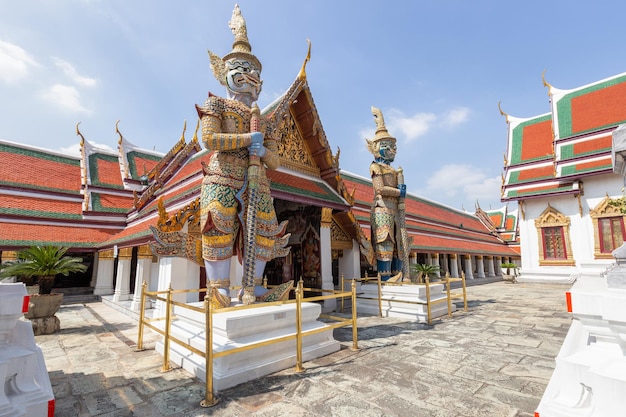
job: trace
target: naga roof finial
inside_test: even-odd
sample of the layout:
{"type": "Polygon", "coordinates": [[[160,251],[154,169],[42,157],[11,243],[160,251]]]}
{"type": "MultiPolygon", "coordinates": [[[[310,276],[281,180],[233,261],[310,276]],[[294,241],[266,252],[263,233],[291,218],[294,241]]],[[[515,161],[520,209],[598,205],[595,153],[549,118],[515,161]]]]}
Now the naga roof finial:
{"type": "Polygon", "coordinates": [[[544,71],[542,73],[542,81],[544,86],[548,88],[548,93],[549,97],[551,95],[552,85],[547,82],[545,78],[545,74],[547,70],[545,68],[544,71]]]}
{"type": "Polygon", "coordinates": [[[76,134],[81,137],[81,141],[80,143],[81,147],[84,146],[85,140],[84,136],[82,134],[79,129],[79,126],[81,122],[78,122],[76,125],[76,134]]]}
{"type": "Polygon", "coordinates": [[[120,120],[117,120],[115,126],[116,132],[119,136],[118,145],[122,145],[123,139],[123,137],[118,127],[120,120]]]}
{"type": "Polygon", "coordinates": [[[509,115],[502,110],[501,105],[501,101],[499,101],[498,104],[498,108],[501,115],[504,116],[507,123],[509,122],[509,115]]]}
{"type": "Polygon", "coordinates": [[[297,78],[300,79],[306,79],[306,72],[305,70],[307,62],[310,60],[311,52],[311,42],[308,38],[307,40],[308,44],[308,51],[300,71],[297,78]]]}

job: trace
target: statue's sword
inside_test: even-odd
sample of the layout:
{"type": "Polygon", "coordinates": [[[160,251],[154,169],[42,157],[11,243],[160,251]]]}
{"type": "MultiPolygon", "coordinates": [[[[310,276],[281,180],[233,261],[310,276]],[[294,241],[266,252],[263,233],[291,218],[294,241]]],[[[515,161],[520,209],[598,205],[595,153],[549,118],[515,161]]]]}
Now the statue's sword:
{"type": "MultiPolygon", "coordinates": [[[[259,169],[261,162],[260,158],[254,151],[249,156],[249,161],[247,173],[247,190],[248,202],[246,214],[243,268],[244,268],[243,285],[244,289],[242,299],[243,304],[253,304],[256,299],[254,293],[254,283],[256,264],[256,229],[257,211],[259,196],[259,169]]],[[[260,109],[255,103],[251,110],[250,129],[251,132],[261,132],[260,109]]]]}
{"type": "MultiPolygon", "coordinates": [[[[405,198],[400,197],[398,203],[398,210],[396,218],[396,226],[399,230],[400,236],[399,257],[402,261],[402,274],[403,272],[402,281],[410,281],[409,254],[409,249],[410,251],[408,235],[406,227],[405,210],[405,198]]],[[[404,184],[404,177],[402,168],[399,167],[397,171],[397,178],[398,184],[404,184]]]]}

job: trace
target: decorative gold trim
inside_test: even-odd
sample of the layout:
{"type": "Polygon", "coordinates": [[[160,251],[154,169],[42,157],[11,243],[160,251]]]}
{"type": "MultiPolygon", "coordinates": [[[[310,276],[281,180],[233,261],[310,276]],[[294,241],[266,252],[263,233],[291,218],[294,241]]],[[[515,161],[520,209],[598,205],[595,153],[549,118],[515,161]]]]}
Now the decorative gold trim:
{"type": "Polygon", "coordinates": [[[322,207],[321,212],[321,227],[323,228],[327,228],[331,227],[332,219],[332,208],[324,207],[322,207]]]}
{"type": "Polygon", "coordinates": [[[110,250],[102,250],[98,252],[99,259],[102,260],[110,260],[114,259],[114,253],[113,249],[108,249],[110,250]]]}
{"type": "Polygon", "coordinates": [[[153,255],[151,248],[149,245],[142,245],[138,247],[138,251],[137,253],[138,259],[152,259],[153,255]]]}
{"type": "Polygon", "coordinates": [[[600,237],[599,230],[599,219],[601,218],[622,217],[622,221],[626,223],[626,217],[621,212],[619,207],[610,203],[615,200],[606,195],[589,213],[592,221],[594,237],[594,259],[613,259],[613,255],[610,253],[601,253],[600,237]]]}
{"type": "Polygon", "coordinates": [[[570,235],[570,228],[571,220],[554,208],[548,203],[547,207],[539,217],[535,221],[535,225],[538,237],[538,244],[539,266],[552,266],[556,265],[563,266],[572,266],[576,264],[573,256],[570,235]],[[548,227],[561,227],[563,230],[565,249],[567,255],[567,259],[545,259],[542,229],[548,227]]]}
{"type": "Polygon", "coordinates": [[[133,248],[131,247],[126,247],[128,248],[123,248],[119,249],[118,255],[118,259],[123,260],[129,260],[132,258],[132,254],[133,248]]]}

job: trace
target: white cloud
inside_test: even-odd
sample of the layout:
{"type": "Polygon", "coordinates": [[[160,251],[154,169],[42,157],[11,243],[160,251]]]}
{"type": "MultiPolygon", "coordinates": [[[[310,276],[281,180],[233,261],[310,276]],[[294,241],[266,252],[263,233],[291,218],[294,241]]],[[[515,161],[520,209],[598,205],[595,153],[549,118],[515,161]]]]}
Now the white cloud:
{"type": "MultiPolygon", "coordinates": [[[[71,145],[67,147],[61,147],[59,151],[70,156],[81,157],[81,150],[79,140],[77,136],[77,143],[71,145]]],[[[91,141],[87,141],[91,146],[100,150],[104,150],[113,153],[117,152],[117,150],[105,144],[99,144],[91,141]]]]}
{"type": "Polygon", "coordinates": [[[445,126],[452,127],[461,124],[465,122],[469,119],[470,110],[465,107],[458,107],[447,112],[443,119],[443,123],[445,126]]]}
{"type": "Polygon", "coordinates": [[[73,82],[79,85],[87,87],[93,87],[97,85],[98,81],[97,79],[83,76],[78,73],[72,64],[57,57],[53,57],[52,59],[55,65],[63,71],[65,75],[69,77],[73,82]]]}
{"type": "Polygon", "coordinates": [[[442,193],[449,197],[460,195],[463,200],[468,201],[492,201],[500,197],[501,178],[497,177],[488,177],[477,167],[465,164],[449,164],[441,167],[427,180],[427,189],[423,194],[431,196],[442,193]]]}
{"type": "Polygon", "coordinates": [[[77,89],[73,86],[59,84],[55,84],[40,95],[45,100],[62,108],[70,110],[74,112],[91,114],[91,111],[83,106],[80,101],[80,95],[77,89]]]}
{"type": "Polygon", "coordinates": [[[35,67],[39,65],[24,49],[14,44],[0,40],[0,80],[3,80],[8,83],[14,82],[22,78],[26,77],[31,67],[35,67]]]}
{"type": "Polygon", "coordinates": [[[412,141],[426,134],[431,128],[433,123],[437,120],[437,116],[433,113],[417,113],[409,117],[405,116],[400,110],[391,109],[388,113],[388,117],[387,128],[393,136],[401,137],[408,142],[412,141]]]}

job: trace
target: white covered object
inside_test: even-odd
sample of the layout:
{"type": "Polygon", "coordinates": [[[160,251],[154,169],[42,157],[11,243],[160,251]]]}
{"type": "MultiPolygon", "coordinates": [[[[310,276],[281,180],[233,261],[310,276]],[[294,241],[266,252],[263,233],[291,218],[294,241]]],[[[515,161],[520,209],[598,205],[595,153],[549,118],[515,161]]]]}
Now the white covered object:
{"type": "Polygon", "coordinates": [[[23,283],[0,283],[0,417],[45,417],[54,415],[54,397],[41,349],[35,343],[34,335],[31,323],[20,318],[28,307],[27,291],[23,283]]]}

